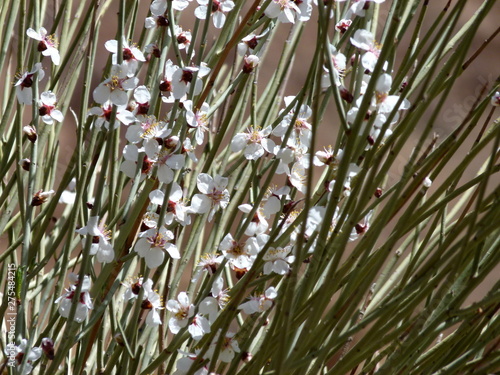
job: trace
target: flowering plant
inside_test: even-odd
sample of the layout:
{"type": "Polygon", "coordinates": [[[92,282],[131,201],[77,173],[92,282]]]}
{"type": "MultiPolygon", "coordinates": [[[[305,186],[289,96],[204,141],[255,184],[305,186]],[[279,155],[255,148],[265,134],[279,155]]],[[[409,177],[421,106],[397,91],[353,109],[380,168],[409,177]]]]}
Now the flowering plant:
{"type": "Polygon", "coordinates": [[[31,2],[19,1],[0,8],[0,17],[9,20],[1,31],[0,69],[6,82],[1,94],[0,133],[0,235],[2,272],[2,305],[7,329],[0,340],[11,373],[74,374],[424,374],[493,373],[498,367],[499,289],[494,276],[500,262],[498,160],[500,143],[498,82],[488,77],[466,97],[458,85],[482,63],[490,69],[499,69],[488,57],[499,31],[488,31],[488,21],[495,22],[495,0],[448,2],[444,9],[428,1],[163,0],[144,2],[103,0],[93,2],[31,2]]]}

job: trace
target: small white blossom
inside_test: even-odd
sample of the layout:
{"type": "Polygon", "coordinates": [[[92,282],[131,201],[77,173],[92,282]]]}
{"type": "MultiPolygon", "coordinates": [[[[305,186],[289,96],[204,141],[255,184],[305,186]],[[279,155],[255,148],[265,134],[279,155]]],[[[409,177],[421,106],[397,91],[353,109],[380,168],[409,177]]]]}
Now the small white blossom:
{"type": "Polygon", "coordinates": [[[380,54],[380,46],[375,42],[374,35],[370,31],[362,29],[358,29],[354,34],[354,36],[350,38],[351,44],[358,48],[367,51],[363,55],[361,61],[363,67],[371,72],[373,71],[377,62],[378,58],[380,54]]]}
{"type": "MultiPolygon", "coordinates": [[[[122,49],[123,65],[127,67],[127,75],[130,77],[134,76],[134,75],[137,70],[138,66],[138,62],[145,62],[146,60],[143,54],[135,44],[129,44],[125,38],[122,38],[122,49]]],[[[118,40],[110,40],[105,43],[105,47],[108,51],[112,53],[112,63],[117,65],[118,61],[117,57],[118,49],[118,40]]]]}
{"type": "Polygon", "coordinates": [[[278,18],[279,21],[283,23],[295,23],[295,21],[305,21],[309,20],[311,15],[312,9],[311,1],[309,0],[301,1],[300,3],[293,0],[272,0],[268,6],[265,10],[265,15],[270,18],[278,18]]]}
{"type": "MultiPolygon", "coordinates": [[[[94,125],[97,129],[101,129],[103,125],[107,129],[111,128],[109,122],[111,118],[112,109],[113,109],[111,101],[106,101],[98,107],[93,107],[89,110],[88,115],[98,116],[94,123],[94,125]]],[[[132,112],[125,110],[126,106],[122,105],[123,106],[117,106],[116,115],[116,120],[113,126],[114,129],[118,128],[120,122],[126,125],[133,123],[136,119],[132,112]]]]}
{"type": "Polygon", "coordinates": [[[38,34],[34,29],[30,28],[27,30],[27,34],[29,37],[39,41],[38,47],[38,51],[42,53],[43,56],[50,56],[52,61],[54,65],[60,65],[60,55],[57,49],[57,41],[53,35],[47,35],[47,31],[44,27],[40,27],[38,34]]]}
{"type": "MultiPolygon", "coordinates": [[[[213,24],[218,29],[222,28],[225,22],[226,16],[225,14],[233,9],[235,5],[233,1],[229,0],[212,0],[211,12],[213,24]]],[[[199,19],[205,20],[207,15],[209,0],[197,0],[199,6],[195,10],[195,16],[199,19]]]]}
{"type": "Polygon", "coordinates": [[[141,233],[139,239],[133,249],[138,253],[140,257],[144,258],[148,267],[151,268],[159,267],[164,261],[164,254],[165,250],[173,259],[180,259],[180,254],[177,246],[169,242],[175,238],[172,232],[164,227],[160,227],[159,229],[153,228],[141,233]]]}
{"type": "MultiPolygon", "coordinates": [[[[80,323],[86,319],[89,310],[93,308],[93,305],[90,296],[89,292],[90,288],[90,280],[89,276],[85,275],[82,285],[80,295],[75,312],[74,318],[76,322],[80,323]]],[[[71,274],[67,276],[73,283],[70,288],[66,290],[65,294],[57,299],[54,303],[59,303],[59,314],[68,319],[72,305],[72,300],[77,288],[79,282],[78,275],[71,274]]]]}
{"type": "Polygon", "coordinates": [[[205,63],[202,63],[200,67],[188,66],[183,68],[179,68],[173,72],[172,77],[172,83],[171,81],[173,97],[180,100],[185,95],[189,93],[191,89],[191,85],[194,85],[193,95],[197,95],[200,94],[203,86],[203,81],[200,79],[205,76],[210,72],[210,68],[207,67],[205,63]]]}
{"type": "Polygon", "coordinates": [[[113,65],[111,69],[111,77],[99,84],[93,91],[93,97],[96,103],[102,104],[109,101],[118,106],[125,106],[128,102],[128,96],[126,91],[134,90],[140,80],[136,77],[129,77],[128,72],[129,74],[128,66],[124,63],[121,65],[113,65]]]}
{"type": "Polygon", "coordinates": [[[195,138],[197,145],[201,145],[204,141],[204,133],[208,131],[208,123],[207,114],[209,110],[209,105],[205,101],[199,109],[193,107],[193,102],[190,100],[185,100],[183,104],[186,111],[186,121],[188,125],[191,129],[195,129],[195,138]]]}
{"type": "Polygon", "coordinates": [[[229,203],[229,192],[226,188],[228,183],[228,178],[217,175],[213,179],[209,174],[202,173],[197,176],[197,186],[202,194],[195,194],[192,199],[190,208],[190,212],[200,214],[209,213],[208,221],[212,221],[214,215],[220,208],[224,209],[229,203]]]}
{"type": "Polygon", "coordinates": [[[22,104],[29,105],[33,104],[33,96],[32,91],[33,77],[36,73],[38,81],[42,80],[45,74],[41,63],[36,63],[31,71],[24,72],[16,75],[17,80],[14,85],[16,89],[16,95],[19,103],[22,104]]]}
{"type": "Polygon", "coordinates": [[[174,334],[176,334],[183,328],[187,326],[189,318],[191,318],[194,314],[194,305],[190,303],[189,297],[186,292],[182,292],[178,294],[177,300],[169,300],[166,306],[167,310],[172,313],[172,317],[170,318],[168,323],[170,331],[174,334]]]}
{"type": "Polygon", "coordinates": [[[288,246],[284,248],[279,247],[277,248],[270,248],[266,253],[263,258],[265,262],[263,271],[265,275],[267,275],[273,272],[278,273],[276,274],[284,275],[288,273],[290,269],[290,265],[294,262],[295,258],[296,257],[292,255],[288,256],[292,249],[291,246],[288,246]]]}
{"type": "Polygon", "coordinates": [[[251,296],[250,300],[240,305],[238,308],[242,310],[247,314],[260,313],[265,311],[269,309],[273,306],[273,302],[277,295],[277,290],[273,287],[269,287],[264,294],[260,295],[251,296]]]}
{"type": "Polygon", "coordinates": [[[236,153],[244,149],[244,155],[247,160],[256,160],[263,156],[267,152],[272,153],[276,145],[272,140],[268,138],[273,129],[269,126],[261,130],[260,126],[252,126],[248,128],[246,133],[237,133],[233,138],[231,142],[231,151],[236,153]]]}
{"type": "MultiPolygon", "coordinates": [[[[27,375],[31,373],[33,369],[33,362],[37,361],[41,357],[42,353],[42,348],[38,347],[34,347],[28,350],[27,346],[29,341],[26,339],[22,339],[20,344],[17,346],[12,343],[7,344],[4,350],[5,353],[8,358],[13,357],[16,359],[15,363],[17,366],[17,371],[19,371],[25,356],[27,356],[27,360],[23,370],[22,375],[27,375]]],[[[15,372],[19,374],[21,372],[15,372]]],[[[6,363],[7,361],[3,362],[6,363]]],[[[9,365],[10,367],[10,360],[9,365]]]]}
{"type": "Polygon", "coordinates": [[[39,102],[39,114],[42,118],[42,120],[45,124],[52,125],[54,121],[61,122],[64,120],[63,114],[59,110],[55,108],[56,102],[56,95],[50,91],[41,93],[41,99],[39,102]]]}
{"type": "MultiPolygon", "coordinates": [[[[223,343],[222,347],[219,353],[218,360],[227,363],[231,362],[234,357],[235,353],[239,353],[240,349],[238,343],[234,338],[235,334],[231,332],[226,332],[223,343]]],[[[213,355],[218,342],[220,333],[217,333],[214,338],[208,350],[205,354],[206,358],[212,358],[213,355]]]]}
{"type": "Polygon", "coordinates": [[[110,243],[111,235],[110,231],[106,229],[106,228],[103,222],[99,223],[99,219],[98,215],[93,217],[90,217],[86,226],[76,230],[76,232],[83,236],[87,236],[88,235],[92,236],[92,243],[90,249],[90,255],[96,255],[96,258],[99,263],[111,263],[114,259],[114,250],[112,244],[110,243]]]}
{"type": "Polygon", "coordinates": [[[151,284],[146,284],[142,286],[145,288],[144,299],[141,305],[142,308],[150,310],[146,318],[146,323],[147,325],[155,327],[162,324],[161,318],[158,311],[164,308],[161,296],[155,291],[151,289],[151,284]]]}

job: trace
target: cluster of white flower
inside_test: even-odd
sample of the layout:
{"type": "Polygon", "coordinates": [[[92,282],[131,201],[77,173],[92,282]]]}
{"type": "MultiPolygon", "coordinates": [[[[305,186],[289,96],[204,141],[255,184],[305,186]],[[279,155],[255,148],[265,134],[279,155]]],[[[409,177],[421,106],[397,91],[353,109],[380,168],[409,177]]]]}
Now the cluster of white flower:
{"type": "MultiPolygon", "coordinates": [[[[197,103],[195,97],[203,91],[204,79],[212,70],[205,63],[176,65],[168,58],[156,78],[157,90],[150,90],[136,76],[142,65],[161,55],[157,44],[152,43],[141,52],[138,46],[123,39],[121,43],[111,39],[104,46],[113,55],[110,75],[93,90],[93,99],[97,105],[89,110],[95,130],[118,128],[122,124],[127,126],[120,170],[132,180],[154,179],[158,186],[150,192],[148,206],[132,248],[149,268],[157,268],[173,261],[182,258],[182,249],[176,245],[178,232],[191,225],[193,216],[204,215],[209,222],[218,220],[230,203],[230,176],[206,173],[190,176],[190,189],[184,188],[184,177],[198,161],[196,150],[204,146],[210,130],[209,120],[212,113],[210,99],[197,103]],[[159,104],[173,106],[162,121],[150,112],[150,108],[156,101],[151,92],[157,92],[159,104]]],[[[213,332],[212,327],[228,300],[228,292],[217,270],[223,264],[239,279],[261,259],[259,275],[287,275],[297,261],[295,250],[298,235],[304,231],[307,240],[315,235],[325,218],[327,208],[319,204],[310,208],[304,224],[298,226],[294,221],[301,211],[295,209],[299,201],[294,197],[307,193],[308,170],[313,166],[330,170],[329,177],[323,192],[329,195],[335,187],[338,167],[344,155],[343,149],[328,146],[318,151],[311,150],[313,131],[311,107],[299,97],[286,96],[276,124],[251,124],[243,131],[234,133],[229,146],[233,154],[248,163],[256,163],[267,158],[277,162],[276,175],[286,180],[281,186],[269,187],[258,203],[254,194],[237,206],[243,215],[239,239],[226,232],[215,246],[217,253],[204,253],[198,261],[199,270],[191,282],[209,279],[210,295],[197,299],[183,291],[165,304],[169,330],[174,335],[187,331],[195,342],[211,332],[214,337],[202,360],[211,359],[220,333],[213,332]],[[275,224],[282,220],[281,235],[293,226],[286,245],[271,247],[269,232],[274,217],[275,224]]],[[[356,121],[367,88],[379,56],[379,47],[374,41],[374,37],[368,30],[356,30],[349,41],[356,48],[365,73],[358,98],[349,98],[344,85],[344,79],[348,73],[347,58],[333,44],[329,48],[331,63],[325,64],[321,85],[324,90],[339,88],[350,105],[346,118],[350,125],[356,121]]],[[[397,111],[409,109],[409,102],[395,95],[390,74],[384,72],[378,79],[359,134],[369,134],[368,149],[378,139],[382,128],[391,115],[391,126],[399,120],[397,111]],[[371,116],[376,116],[374,121],[367,121],[371,116]]],[[[134,300],[142,294],[142,308],[149,311],[145,323],[151,326],[162,325],[163,300],[153,288],[153,280],[139,278],[129,283],[123,297],[125,301],[134,300]]],[[[80,235],[91,236],[90,254],[103,264],[114,261],[113,239],[97,217],[90,217],[86,226],[77,230],[80,235]]],[[[263,13],[284,23],[306,21],[311,17],[312,1],[294,1],[272,0],[263,13]]],[[[237,48],[244,61],[243,73],[250,73],[258,63],[261,48],[273,25],[258,34],[251,33],[241,40],[237,48]]],[[[178,1],[154,0],[150,7],[151,15],[145,21],[145,27],[150,29],[171,26],[168,9],[178,12],[185,11],[191,0],[178,1]]],[[[247,314],[262,313],[272,308],[279,291],[275,284],[254,291],[247,301],[237,307],[247,314]]],[[[236,6],[232,1],[212,1],[210,10],[208,0],[197,0],[196,17],[203,20],[211,15],[215,28],[221,28],[226,20],[226,14],[236,6]]],[[[175,24],[173,29],[166,31],[190,61],[195,54],[191,46],[192,35],[175,24]]],[[[44,122],[62,121],[62,114],[55,109],[55,96],[50,91],[41,95],[44,122]]],[[[217,359],[229,363],[240,350],[234,333],[225,332],[224,346],[217,359]]],[[[354,16],[363,16],[366,0],[352,3],[347,17],[335,25],[338,32],[343,33],[350,27],[354,16]]],[[[89,294],[90,280],[86,277],[75,319],[83,322],[92,306],[89,294]]],[[[362,166],[351,163],[343,181],[341,199],[348,197],[362,166]]],[[[39,80],[43,75],[39,65],[26,74],[17,83],[25,103],[32,100],[28,95],[29,83],[37,72],[39,80]]],[[[353,242],[369,229],[371,211],[354,227],[342,228],[353,242]]],[[[193,362],[200,360],[197,354],[181,352],[174,375],[186,373],[193,362]]],[[[72,286],[59,300],[61,315],[68,317],[76,285],[72,286]]],[[[336,226],[339,215],[338,206],[329,224],[332,229],[336,226]]],[[[208,367],[201,367],[196,373],[208,374],[208,367]]],[[[310,241],[309,253],[315,250],[315,241],[310,241]]],[[[388,127],[383,137],[391,135],[388,127]]]]}

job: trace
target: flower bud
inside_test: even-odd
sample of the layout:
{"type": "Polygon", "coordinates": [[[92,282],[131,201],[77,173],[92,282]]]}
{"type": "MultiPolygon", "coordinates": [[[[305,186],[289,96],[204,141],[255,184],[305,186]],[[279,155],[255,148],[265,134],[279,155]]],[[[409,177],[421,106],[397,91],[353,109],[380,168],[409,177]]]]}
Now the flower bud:
{"type": "Polygon", "coordinates": [[[354,98],[352,94],[350,93],[346,87],[342,85],[339,89],[341,98],[348,103],[352,103],[354,98]]]}
{"type": "Polygon", "coordinates": [[[41,190],[34,194],[34,195],[31,202],[31,206],[39,206],[44,203],[46,202],[50,195],[54,194],[54,190],[52,190],[45,192],[42,190],[41,190]]]}
{"type": "Polygon", "coordinates": [[[25,171],[29,171],[31,163],[30,159],[29,159],[25,158],[27,159],[22,159],[19,163],[23,170],[24,169],[25,171]]]}
{"type": "Polygon", "coordinates": [[[258,56],[254,55],[244,56],[244,64],[242,70],[243,72],[247,74],[251,73],[254,69],[259,63],[260,60],[258,56]]]}
{"type": "Polygon", "coordinates": [[[44,353],[49,360],[53,360],[55,356],[54,349],[54,344],[52,339],[48,338],[43,338],[41,342],[41,347],[44,353]]]}
{"type": "Polygon", "coordinates": [[[114,338],[115,342],[120,346],[125,346],[125,341],[121,333],[116,333],[113,338],[114,338]]]}
{"type": "Polygon", "coordinates": [[[248,363],[252,360],[253,356],[250,352],[243,352],[241,356],[242,357],[242,361],[246,363],[248,363]]]}
{"type": "Polygon", "coordinates": [[[23,131],[29,140],[30,142],[35,143],[37,139],[37,132],[35,128],[35,127],[28,125],[23,127],[23,131]]]}
{"type": "Polygon", "coordinates": [[[179,137],[175,136],[172,136],[164,140],[164,146],[169,149],[175,149],[179,143],[179,137]]]}

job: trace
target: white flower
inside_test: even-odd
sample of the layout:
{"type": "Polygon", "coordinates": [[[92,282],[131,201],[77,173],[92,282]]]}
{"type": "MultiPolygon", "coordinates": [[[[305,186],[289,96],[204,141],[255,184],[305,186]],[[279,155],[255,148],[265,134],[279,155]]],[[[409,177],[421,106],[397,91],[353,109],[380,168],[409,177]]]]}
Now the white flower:
{"type": "Polygon", "coordinates": [[[297,2],[293,0],[272,0],[271,2],[265,10],[265,15],[270,18],[278,18],[279,21],[285,23],[295,23],[296,20],[302,21],[306,21],[310,19],[312,8],[311,1],[309,0],[301,1],[297,6],[297,2]]]}
{"type": "Polygon", "coordinates": [[[144,285],[145,289],[145,296],[144,300],[140,306],[144,309],[148,309],[150,310],[146,318],[146,324],[150,326],[157,326],[162,324],[160,316],[158,310],[163,309],[163,303],[161,297],[158,293],[151,289],[149,283],[146,290],[146,285],[144,285]]]}
{"type": "Polygon", "coordinates": [[[39,81],[43,79],[45,73],[42,68],[42,63],[36,63],[31,71],[29,71],[16,75],[17,80],[18,79],[14,85],[16,89],[16,94],[19,104],[31,105],[33,101],[32,88],[33,81],[33,77],[36,73],[39,81]]]}
{"type": "MultiPolygon", "coordinates": [[[[201,358],[197,358],[196,354],[187,353],[180,350],[178,350],[180,354],[185,355],[176,361],[176,371],[171,375],[185,375],[189,373],[190,369],[194,362],[200,361],[201,363],[202,359],[201,358]]],[[[207,366],[203,366],[192,374],[194,375],[209,375],[207,366]]]]}
{"type": "Polygon", "coordinates": [[[89,235],[92,236],[92,243],[90,249],[90,255],[95,255],[99,263],[111,263],[114,259],[114,250],[112,245],[109,241],[111,237],[110,231],[106,229],[104,223],[98,224],[99,220],[99,216],[90,217],[86,226],[76,230],[74,230],[78,233],[83,236],[89,235]]]}
{"type": "Polygon", "coordinates": [[[183,95],[178,98],[174,97],[173,92],[173,76],[176,71],[181,69],[176,65],[175,66],[169,58],[166,62],[163,70],[164,74],[163,78],[160,83],[159,88],[162,94],[162,101],[168,103],[173,103],[177,99],[182,99],[183,95]]]}
{"type": "MultiPolygon", "coordinates": [[[[295,122],[293,125],[293,129],[288,140],[287,144],[291,146],[294,145],[302,145],[306,147],[309,147],[312,135],[311,128],[311,124],[307,121],[312,115],[312,110],[308,105],[302,104],[296,117],[295,122]]],[[[273,130],[272,134],[283,139],[287,131],[291,124],[291,122],[295,116],[295,111],[293,108],[273,130]]],[[[285,104],[288,107],[296,97],[292,96],[288,96],[284,98],[285,104]]]]}
{"type": "MultiPolygon", "coordinates": [[[[184,155],[179,154],[175,154],[170,150],[163,146],[158,146],[157,150],[153,150],[154,154],[146,147],[146,152],[147,156],[151,159],[158,168],[157,172],[158,180],[163,183],[168,184],[172,182],[174,178],[174,174],[173,170],[178,170],[183,168],[185,163],[185,159],[184,155]]],[[[154,139],[151,143],[156,142],[154,139]]]]}
{"type": "Polygon", "coordinates": [[[426,177],[423,182],[423,186],[428,189],[432,184],[432,180],[428,177],[426,177]]]}
{"type": "Polygon", "coordinates": [[[237,133],[233,138],[231,142],[231,152],[238,152],[244,149],[245,158],[249,160],[257,160],[267,152],[272,153],[276,143],[267,137],[271,134],[272,128],[269,126],[262,130],[259,126],[252,126],[248,128],[246,133],[237,133]]]}
{"type": "Polygon", "coordinates": [[[207,114],[209,110],[209,105],[205,101],[202,105],[201,108],[193,110],[193,102],[190,100],[185,100],[183,104],[186,111],[186,120],[190,128],[195,129],[195,140],[198,145],[202,144],[204,140],[204,133],[208,131],[208,123],[207,114]]]}
{"type": "Polygon", "coordinates": [[[173,334],[177,334],[182,328],[186,327],[188,321],[194,314],[194,305],[191,304],[188,296],[186,292],[182,292],[178,294],[177,300],[168,300],[166,307],[173,315],[169,320],[168,326],[170,330],[173,334]]]}
{"type": "Polygon", "coordinates": [[[286,186],[279,188],[276,186],[270,186],[267,190],[263,200],[264,204],[263,203],[262,209],[263,213],[266,218],[270,218],[274,214],[281,210],[281,200],[284,195],[289,200],[290,187],[286,186]]]}
{"type": "Polygon", "coordinates": [[[197,95],[200,94],[203,86],[203,81],[200,79],[205,76],[210,72],[210,68],[207,67],[205,63],[202,63],[200,67],[189,66],[189,67],[180,68],[174,71],[172,75],[172,89],[173,95],[175,99],[181,99],[185,95],[189,93],[191,89],[191,85],[194,85],[193,95],[197,95]],[[194,82],[193,81],[196,73],[196,78],[194,82]]]}
{"type": "MultiPolygon", "coordinates": [[[[216,28],[222,28],[225,22],[226,16],[225,14],[233,9],[235,5],[233,1],[229,0],[212,0],[211,12],[213,24],[216,28]]],[[[199,19],[206,19],[208,8],[209,0],[197,0],[199,6],[195,10],[195,16],[199,19]]]]}
{"type": "MultiPolygon", "coordinates": [[[[167,211],[164,218],[166,225],[171,225],[174,219],[178,222],[183,226],[189,225],[191,222],[188,209],[185,204],[183,198],[183,192],[181,188],[177,182],[173,182],[171,188],[168,203],[167,211]]],[[[151,192],[149,195],[152,204],[163,205],[165,195],[162,191],[157,189],[151,192]]]]}
{"type": "Polygon", "coordinates": [[[293,186],[299,191],[304,194],[306,194],[307,186],[307,171],[305,167],[300,163],[294,163],[292,167],[291,172],[289,176],[289,180],[292,185],[293,186]]]}
{"type": "Polygon", "coordinates": [[[361,61],[363,67],[371,72],[373,71],[377,62],[378,58],[380,54],[380,46],[375,42],[374,35],[370,31],[362,29],[358,29],[354,34],[354,36],[350,38],[351,44],[360,49],[367,51],[362,57],[361,61]]]}
{"type": "Polygon", "coordinates": [[[270,30],[270,28],[267,28],[262,34],[258,35],[252,33],[244,37],[238,45],[237,48],[238,54],[242,57],[246,55],[249,50],[252,55],[254,51],[254,50],[257,46],[259,42],[259,38],[260,39],[267,34],[270,30]]]}
{"type": "Polygon", "coordinates": [[[27,30],[27,34],[29,37],[39,41],[38,47],[38,51],[42,53],[43,56],[50,56],[52,61],[54,65],[60,65],[60,57],[59,52],[57,49],[57,43],[55,37],[52,35],[47,35],[47,31],[44,27],[40,27],[38,34],[34,29],[30,28],[27,30]]]}
{"type": "Polygon", "coordinates": [[[198,281],[200,277],[203,272],[207,272],[209,275],[213,275],[216,271],[223,259],[223,256],[219,256],[214,253],[206,253],[201,255],[200,259],[197,265],[198,270],[194,276],[193,275],[192,281],[194,282],[198,281]]]}
{"type": "Polygon", "coordinates": [[[284,248],[279,247],[277,248],[270,248],[266,253],[263,258],[265,262],[263,271],[265,275],[267,275],[273,272],[278,273],[276,274],[284,275],[288,273],[290,269],[290,264],[294,263],[295,257],[294,255],[287,256],[292,250],[291,246],[288,246],[284,248]]]}
{"type": "Polygon", "coordinates": [[[144,258],[148,267],[151,268],[159,267],[164,261],[164,251],[167,251],[170,256],[174,259],[179,259],[180,255],[177,246],[169,242],[174,239],[173,233],[164,227],[160,227],[160,229],[153,228],[141,233],[139,239],[134,247],[134,251],[138,252],[139,256],[144,258]]]}
{"type": "MultiPolygon", "coordinates": [[[[150,8],[151,13],[155,15],[159,15],[164,14],[167,10],[167,1],[165,0],[154,0],[151,5],[150,8]]],[[[189,4],[192,0],[169,0],[171,3],[172,9],[179,11],[181,11],[185,9],[189,4]]]]}
{"type": "Polygon", "coordinates": [[[355,241],[361,235],[365,233],[369,229],[370,225],[370,221],[373,215],[373,210],[372,210],[367,213],[367,214],[362,220],[360,223],[356,224],[354,228],[352,230],[349,239],[349,241],[355,241]]]}
{"type": "Polygon", "coordinates": [[[76,196],[75,187],[76,189],[76,179],[72,178],[66,189],[62,193],[59,199],[59,203],[68,204],[72,204],[75,202],[76,196]]]}
{"type": "Polygon", "coordinates": [[[210,333],[211,330],[209,321],[203,316],[199,314],[196,314],[188,328],[188,331],[191,335],[194,340],[200,340],[206,333],[210,333]]]}
{"type": "MultiPolygon", "coordinates": [[[[372,1],[376,3],[382,3],[386,0],[354,0],[351,5],[346,15],[347,18],[353,18],[351,17],[355,15],[357,16],[364,17],[365,15],[365,9],[367,9],[367,4],[365,3],[372,1]]],[[[336,0],[339,1],[346,1],[344,0],[336,0]]]]}
{"type": "MultiPolygon", "coordinates": [[[[28,339],[22,339],[20,344],[17,346],[11,343],[7,344],[4,350],[5,353],[8,358],[13,357],[15,358],[18,372],[25,356],[27,356],[27,360],[23,370],[22,375],[30,374],[33,369],[33,362],[37,361],[41,357],[42,353],[42,348],[38,347],[34,347],[28,350],[27,351],[28,339]]],[[[10,367],[10,360],[9,365],[10,367]]]]}
{"type": "Polygon", "coordinates": [[[142,277],[132,280],[128,280],[128,282],[122,283],[122,285],[128,287],[122,297],[126,301],[137,298],[139,294],[141,289],[144,289],[143,300],[147,298],[148,294],[152,289],[153,282],[150,278],[144,281],[142,277]]]}
{"type": "MultiPolygon", "coordinates": [[[[166,14],[167,8],[167,4],[166,0],[154,0],[150,6],[150,10],[153,16],[145,18],[145,28],[165,27],[169,26],[170,22],[166,14]]],[[[172,3],[177,3],[180,1],[174,1],[172,3]]]]}
{"type": "MultiPolygon", "coordinates": [[[[252,218],[245,231],[245,235],[250,236],[266,232],[269,226],[262,206],[259,206],[252,218]]],[[[238,209],[243,212],[248,214],[253,210],[253,206],[249,204],[245,204],[238,206],[238,209]]]]}
{"type": "MultiPolygon", "coordinates": [[[[227,332],[224,338],[222,347],[219,353],[218,360],[227,363],[231,362],[234,357],[235,353],[239,353],[240,349],[238,343],[234,338],[235,334],[231,332],[227,332]]],[[[207,358],[212,358],[219,339],[220,332],[215,335],[215,337],[205,355],[207,358]]]]}
{"type": "MultiPolygon", "coordinates": [[[[175,39],[177,41],[179,50],[183,49],[187,52],[192,39],[192,35],[190,31],[184,31],[179,25],[175,25],[174,27],[175,39]]],[[[191,58],[194,56],[195,52],[194,48],[190,57],[191,58]]]]}
{"type": "Polygon", "coordinates": [[[250,314],[263,312],[269,309],[273,306],[273,300],[277,297],[277,293],[275,287],[269,287],[265,292],[265,294],[252,296],[250,297],[250,301],[243,303],[237,308],[243,310],[246,314],[250,314]]]}
{"type": "MultiPolygon", "coordinates": [[[[168,128],[166,123],[162,121],[158,121],[155,116],[151,115],[152,116],[138,116],[136,124],[128,126],[125,137],[128,141],[135,144],[145,140],[147,144],[151,140],[154,142],[149,147],[153,148],[153,146],[157,148],[159,147],[159,145],[155,138],[160,138],[162,139],[166,137],[171,133],[171,129],[168,128]]],[[[154,154],[157,150],[152,151],[154,154]]]]}
{"type": "Polygon", "coordinates": [[[55,109],[56,99],[56,95],[50,91],[41,93],[41,99],[39,102],[39,114],[42,118],[43,122],[51,126],[54,122],[54,120],[61,123],[64,119],[63,114],[59,110],[55,109]]]}
{"type": "Polygon", "coordinates": [[[121,64],[123,65],[113,65],[111,69],[111,77],[102,82],[98,86],[93,92],[94,101],[100,104],[106,103],[108,100],[118,106],[125,106],[128,102],[128,96],[126,92],[134,89],[140,80],[136,77],[129,77],[128,75],[129,71],[126,63],[121,64]]]}
{"type": "Polygon", "coordinates": [[[223,279],[219,275],[214,281],[212,285],[211,292],[211,296],[205,298],[200,302],[199,307],[199,312],[207,316],[210,323],[212,324],[217,318],[219,310],[224,308],[229,300],[228,289],[223,289],[223,279]]]}
{"type": "Polygon", "coordinates": [[[222,253],[226,259],[227,259],[234,265],[238,268],[243,269],[249,269],[252,265],[257,255],[258,251],[258,247],[254,245],[253,241],[257,241],[255,237],[248,239],[246,244],[239,243],[233,239],[232,235],[229,232],[223,239],[220,244],[218,248],[222,253]]]}
{"type": "MultiPolygon", "coordinates": [[[[111,101],[107,101],[102,103],[100,107],[93,107],[89,110],[88,115],[98,116],[94,123],[94,125],[97,129],[101,129],[103,124],[106,129],[109,129],[110,125],[109,122],[111,118],[112,109],[113,109],[111,101]]],[[[116,120],[113,126],[115,129],[119,126],[119,122],[123,123],[124,125],[128,125],[134,122],[136,119],[132,112],[125,110],[126,106],[117,106],[116,115],[116,120]]]]}
{"type": "MultiPolygon", "coordinates": [[[[124,36],[122,39],[122,49],[123,65],[127,67],[127,74],[130,78],[134,75],[137,70],[139,61],[144,62],[146,60],[143,54],[137,47],[135,44],[129,44],[124,36]]],[[[105,43],[105,47],[109,52],[113,53],[112,58],[112,63],[117,65],[118,41],[116,40],[110,40],[105,43]]]]}
{"type": "Polygon", "coordinates": [[[142,85],[137,87],[134,91],[134,97],[136,104],[133,112],[135,116],[136,115],[147,115],[148,111],[149,111],[151,95],[149,91],[146,86],[142,85]]]}
{"type": "Polygon", "coordinates": [[[348,19],[342,19],[335,25],[335,29],[340,32],[343,33],[345,33],[351,25],[352,24],[352,20],[348,19]]]}
{"type": "Polygon", "coordinates": [[[324,151],[317,151],[313,159],[313,164],[317,166],[331,165],[338,166],[341,160],[343,154],[343,150],[339,149],[336,155],[335,155],[334,151],[331,146],[329,146],[324,148],[324,151]]]}
{"type": "Polygon", "coordinates": [[[213,179],[209,174],[202,173],[197,176],[197,186],[202,194],[195,194],[192,199],[190,208],[190,212],[201,214],[209,212],[209,216],[208,220],[211,221],[214,215],[220,208],[224,209],[229,203],[229,193],[226,187],[228,183],[228,178],[217,175],[213,179]]]}
{"type": "MultiPolygon", "coordinates": [[[[93,308],[89,292],[90,288],[90,277],[85,274],[81,289],[80,298],[79,296],[74,318],[77,323],[79,323],[86,319],[89,310],[93,308]]],[[[67,277],[73,281],[73,286],[72,284],[68,290],[67,288],[65,294],[57,299],[54,303],[59,303],[59,314],[68,319],[72,305],[72,300],[77,288],[79,282],[78,275],[71,274],[67,277]]]]}
{"type": "Polygon", "coordinates": [[[497,91],[492,97],[491,100],[491,105],[496,106],[500,106],[500,92],[497,91]]]}
{"type": "Polygon", "coordinates": [[[259,64],[260,60],[258,56],[254,55],[244,56],[244,64],[242,69],[243,73],[244,73],[248,74],[252,72],[257,65],[259,64]]]}
{"type": "Polygon", "coordinates": [[[183,143],[183,149],[182,151],[183,153],[187,153],[188,157],[195,163],[199,162],[198,161],[198,159],[196,156],[194,152],[195,151],[195,147],[192,144],[190,139],[186,137],[183,143]]]}
{"type": "MultiPolygon", "coordinates": [[[[330,45],[330,54],[332,61],[333,69],[332,73],[334,80],[335,85],[339,86],[342,84],[341,79],[343,77],[346,66],[346,56],[340,52],[336,50],[336,48],[332,45],[330,45]]],[[[329,67],[327,64],[324,68],[327,73],[323,74],[321,84],[322,88],[326,88],[331,86],[331,83],[329,71],[329,67]]]]}
{"type": "MultiPolygon", "coordinates": [[[[379,113],[391,113],[399,100],[399,96],[393,95],[388,95],[389,92],[392,85],[392,78],[389,74],[385,73],[378,77],[375,90],[376,90],[376,101],[379,113]]],[[[410,108],[410,102],[404,98],[398,109],[401,110],[405,110],[410,108]]]]}
{"type": "Polygon", "coordinates": [[[124,147],[123,152],[124,160],[120,167],[120,171],[130,178],[135,178],[138,164],[140,165],[139,170],[141,173],[140,178],[141,182],[151,171],[154,165],[154,162],[144,155],[138,153],[144,151],[141,147],[140,151],[136,145],[132,144],[129,144],[124,147]]]}
{"type": "Polygon", "coordinates": [[[56,191],[52,190],[47,191],[39,190],[33,196],[32,200],[30,204],[32,206],[39,206],[47,201],[49,197],[55,193],[55,192],[56,191]]]}

